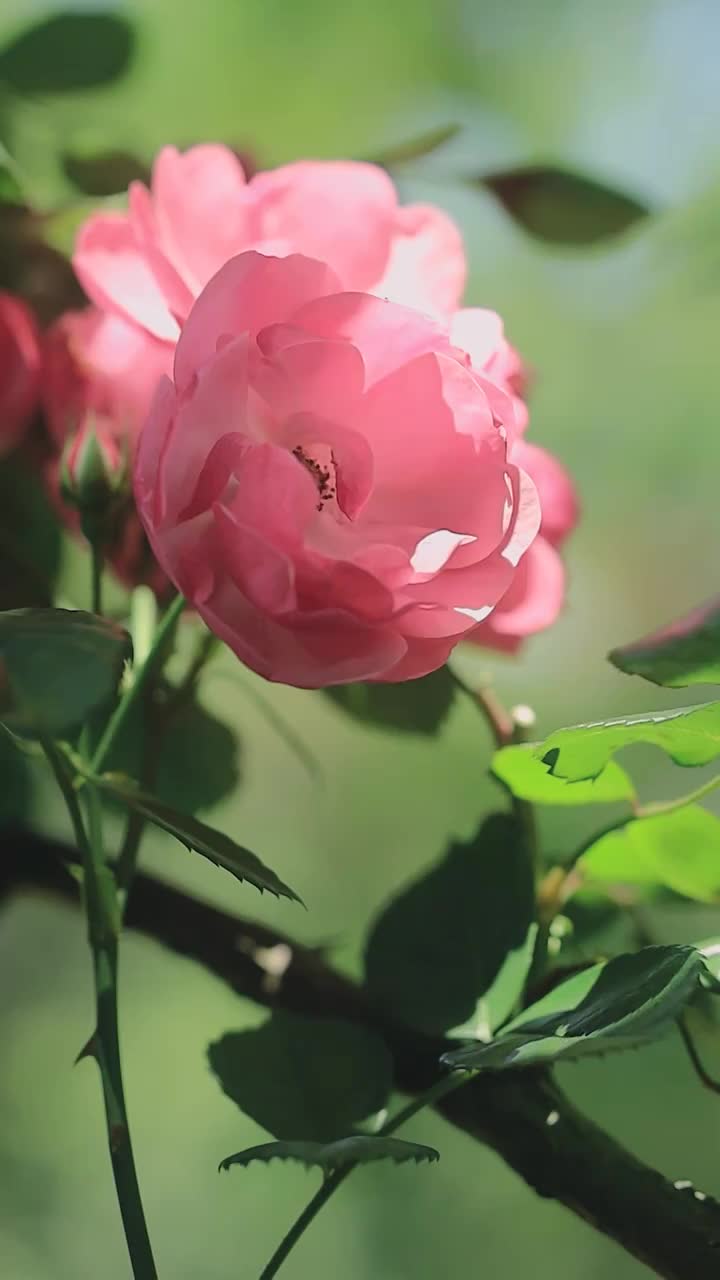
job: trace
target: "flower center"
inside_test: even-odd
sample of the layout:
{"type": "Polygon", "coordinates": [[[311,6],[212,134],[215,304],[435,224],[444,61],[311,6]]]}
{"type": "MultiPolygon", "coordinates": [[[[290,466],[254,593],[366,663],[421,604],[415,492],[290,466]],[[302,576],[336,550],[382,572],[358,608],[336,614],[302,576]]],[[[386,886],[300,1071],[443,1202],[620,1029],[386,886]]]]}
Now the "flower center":
{"type": "Polygon", "coordinates": [[[317,487],[319,498],[317,510],[322,511],[327,503],[331,502],[336,496],[336,463],[332,450],[327,451],[328,455],[324,464],[317,460],[301,446],[297,445],[293,448],[292,453],[311,475],[317,487]]]}

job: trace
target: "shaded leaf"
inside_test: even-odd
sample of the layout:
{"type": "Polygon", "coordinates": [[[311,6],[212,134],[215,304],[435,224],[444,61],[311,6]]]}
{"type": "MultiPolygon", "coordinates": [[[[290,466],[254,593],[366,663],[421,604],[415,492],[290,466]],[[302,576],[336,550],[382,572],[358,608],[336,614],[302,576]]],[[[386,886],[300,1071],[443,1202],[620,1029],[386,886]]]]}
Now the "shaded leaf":
{"type": "MultiPolygon", "coordinates": [[[[211,808],[239,785],[241,760],[239,739],[228,726],[192,697],[172,714],[158,749],[154,751],[154,774],[151,778],[152,791],[160,801],[185,813],[192,813],[211,808]]],[[[137,705],[125,722],[106,763],[106,772],[138,777],[142,774],[143,744],[145,736],[143,706],[137,705]]],[[[172,698],[175,689],[168,684],[166,691],[167,697],[172,698]]]]}
{"type": "Polygon", "coordinates": [[[118,774],[104,774],[93,779],[93,783],[106,792],[120,799],[128,809],[175,837],[190,850],[196,851],[216,865],[232,873],[237,879],[251,884],[261,892],[266,891],[301,903],[299,896],[253,853],[227,836],[188,814],[182,813],[165,804],[156,797],[140,790],[130,779],[118,774]]]}
{"type": "Polygon", "coordinates": [[[149,185],[150,175],[148,167],[127,151],[117,149],[86,156],[66,152],[61,155],[61,162],[64,174],[80,192],[88,196],[103,197],[126,191],[132,181],[139,180],[149,185]]]}
{"type": "Polygon", "coordinates": [[[327,1143],[344,1136],[360,1122],[385,1107],[392,1087],[392,1058],[382,1038],[359,1025],[327,1019],[310,1019],[284,1013],[276,1013],[257,1029],[226,1034],[208,1047],[210,1065],[225,1093],[251,1118],[276,1137],[293,1141],[327,1143]]]}
{"type": "Polygon", "coordinates": [[[332,687],[322,690],[323,694],[354,719],[376,727],[432,735],[438,731],[450,710],[455,692],[455,684],[447,668],[443,667],[422,678],[395,684],[359,683],[332,687]]]}
{"type": "Polygon", "coordinates": [[[538,933],[538,924],[534,921],[529,927],[524,941],[521,946],[509,951],[491,985],[479,1000],[470,1018],[458,1027],[451,1028],[446,1034],[451,1038],[490,1040],[493,1032],[509,1018],[517,1008],[531,965],[538,933]]]}
{"type": "Polygon", "coordinates": [[[696,766],[710,763],[720,752],[720,701],[683,708],[678,708],[574,726],[554,731],[543,743],[535,745],[535,755],[548,766],[552,775],[571,781],[598,778],[614,753],[624,747],[642,742],[658,746],[666,752],[675,763],[685,766],[696,766]]]}
{"type": "Polygon", "coordinates": [[[0,720],[13,732],[27,736],[47,735],[53,737],[66,736],[81,725],[88,716],[108,702],[116,692],[125,662],[131,655],[131,639],[121,626],[86,612],[56,609],[20,609],[0,613],[0,720]]]}
{"type": "Polygon", "coordinates": [[[715,598],[678,619],[630,644],[616,648],[608,655],[611,662],[624,673],[638,675],[658,685],[674,688],[710,683],[720,683],[720,601],[715,598]]]}
{"type": "Polygon", "coordinates": [[[277,1142],[258,1145],[227,1157],[220,1162],[219,1170],[227,1170],[233,1165],[245,1167],[254,1161],[268,1163],[274,1159],[298,1161],[308,1167],[320,1167],[325,1175],[350,1165],[365,1164],[381,1160],[390,1160],[396,1164],[410,1162],[437,1162],[440,1153],[434,1148],[389,1137],[362,1135],[354,1135],[331,1143],[324,1144],[317,1142],[277,1142]]]}
{"type": "Polygon", "coordinates": [[[611,760],[596,778],[572,782],[552,774],[531,743],[501,748],[492,758],[491,771],[517,797],[537,804],[560,805],[582,805],[617,802],[634,798],[635,790],[631,779],[619,765],[611,760]]]}
{"type": "Polygon", "coordinates": [[[699,951],[691,946],[654,946],[593,966],[562,983],[512,1021],[492,1043],[467,1047],[444,1055],[442,1061],[452,1068],[496,1070],[578,1058],[647,1044],[668,1029],[693,997],[706,986],[718,986],[699,951]]]}
{"type": "Polygon", "coordinates": [[[483,176],[473,180],[491,191],[511,217],[533,236],[550,243],[561,245],[589,245],[624,232],[651,212],[648,206],[632,196],[592,179],[555,166],[534,165],[483,176]]]}
{"type": "MultiPolygon", "coordinates": [[[[366,980],[371,993],[383,1007],[413,1027],[429,1033],[439,1033],[466,1023],[475,1013],[479,999],[490,990],[510,952],[524,948],[534,913],[534,883],[531,861],[521,825],[511,815],[499,814],[487,818],[472,841],[453,845],[443,859],[398,894],[383,911],[371,929],[365,949],[366,980]]],[[[526,975],[517,972],[518,995],[526,975]]]]}
{"type": "Polygon", "coordinates": [[[681,809],[633,820],[617,830],[605,834],[589,847],[579,862],[578,867],[589,879],[624,883],[663,885],[677,893],[700,901],[715,902],[720,900],[720,819],[698,805],[689,805],[681,809]]]}
{"type": "Polygon", "coordinates": [[[457,136],[461,129],[459,124],[452,123],[438,126],[403,142],[383,148],[370,157],[367,162],[387,168],[395,167],[407,162],[425,157],[438,149],[457,136]]]}
{"type": "Polygon", "coordinates": [[[135,48],[135,37],[132,27],[125,17],[110,12],[65,12],[48,17],[23,31],[0,51],[0,81],[19,94],[46,94],[78,91],[100,87],[118,78],[128,69],[135,48]]]}

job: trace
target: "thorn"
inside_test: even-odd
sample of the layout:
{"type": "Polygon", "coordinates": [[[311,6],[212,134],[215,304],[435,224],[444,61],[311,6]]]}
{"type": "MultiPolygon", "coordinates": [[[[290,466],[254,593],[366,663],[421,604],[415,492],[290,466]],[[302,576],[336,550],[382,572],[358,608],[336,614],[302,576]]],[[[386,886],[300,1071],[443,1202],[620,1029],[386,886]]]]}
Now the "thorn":
{"type": "Polygon", "coordinates": [[[86,1043],[81,1049],[75,1059],[73,1065],[77,1066],[84,1058],[93,1058],[98,1062],[97,1032],[93,1032],[91,1036],[86,1043]]]}

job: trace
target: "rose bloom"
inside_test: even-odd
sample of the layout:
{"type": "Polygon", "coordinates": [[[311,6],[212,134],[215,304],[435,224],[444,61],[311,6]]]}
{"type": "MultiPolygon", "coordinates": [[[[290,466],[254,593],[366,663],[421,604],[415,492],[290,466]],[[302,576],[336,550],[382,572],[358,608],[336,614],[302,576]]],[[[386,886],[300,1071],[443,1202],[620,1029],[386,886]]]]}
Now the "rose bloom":
{"type": "Polygon", "coordinates": [[[32,311],[19,297],[0,291],[0,455],[7,453],[19,444],[32,418],[38,401],[40,370],[40,352],[38,331],[32,311]]]}
{"type": "Polygon", "coordinates": [[[472,369],[467,354],[453,346],[447,327],[431,317],[365,293],[347,291],[328,264],[299,255],[278,258],[247,251],[228,262],[209,283],[190,312],[177,346],[173,380],[162,380],[140,441],[135,473],[136,502],[158,562],[208,624],[248,666],[269,679],[309,688],[358,680],[395,681],[420,676],[442,665],[453,648],[506,594],[540,524],[540,510],[533,481],[509,457],[509,441],[517,429],[512,396],[472,369]]]}
{"type": "MultiPolygon", "coordinates": [[[[72,349],[71,362],[88,385],[96,381],[107,418],[135,443],[158,375],[170,369],[175,340],[193,302],[215,271],[236,253],[253,248],[276,257],[299,252],[328,262],[344,288],[386,297],[447,321],[452,343],[470,354],[474,368],[513,396],[514,424],[505,423],[514,441],[528,424],[521,359],[503,336],[500,318],[485,309],[459,309],[467,270],[462,239],[453,221],[439,209],[423,204],[399,205],[393,182],[383,170],[367,163],[302,161],[246,178],[239,158],[223,145],[202,145],[183,153],[166,146],[156,158],[150,191],[141,182],[130,185],[128,211],[92,215],[79,233],[74,260],[75,270],[96,309],[57,329],[72,349]]],[[[556,463],[553,472],[565,496],[552,497],[559,485],[543,486],[540,497],[563,512],[544,516],[543,535],[503,605],[472,637],[487,646],[509,649],[554,619],[562,604],[565,572],[555,549],[575,519],[575,508],[569,481],[556,463]]],[[[48,405],[55,422],[68,423],[66,393],[56,381],[48,405]]],[[[532,472],[533,450],[522,461],[532,472]]]]}

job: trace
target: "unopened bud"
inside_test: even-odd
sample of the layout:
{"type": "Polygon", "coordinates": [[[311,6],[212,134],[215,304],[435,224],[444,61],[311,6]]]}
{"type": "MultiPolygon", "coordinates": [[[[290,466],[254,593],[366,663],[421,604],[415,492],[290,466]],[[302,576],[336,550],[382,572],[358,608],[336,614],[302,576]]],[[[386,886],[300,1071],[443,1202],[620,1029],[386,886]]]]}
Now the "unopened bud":
{"type": "Polygon", "coordinates": [[[127,448],[121,444],[97,421],[89,418],[67,445],[61,461],[61,492],[65,501],[77,508],[80,514],[83,532],[91,543],[103,542],[109,535],[118,507],[129,493],[129,474],[127,448]]]}

